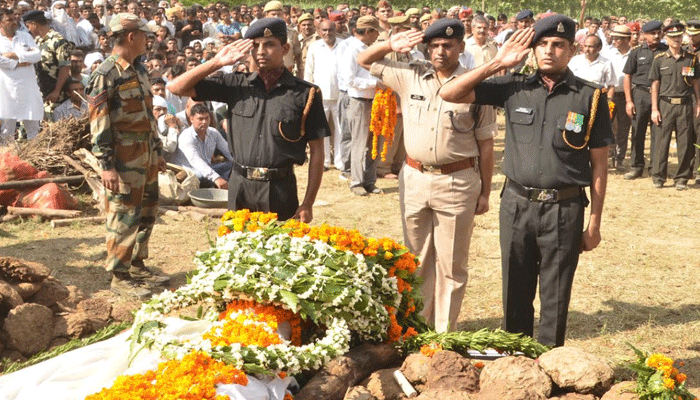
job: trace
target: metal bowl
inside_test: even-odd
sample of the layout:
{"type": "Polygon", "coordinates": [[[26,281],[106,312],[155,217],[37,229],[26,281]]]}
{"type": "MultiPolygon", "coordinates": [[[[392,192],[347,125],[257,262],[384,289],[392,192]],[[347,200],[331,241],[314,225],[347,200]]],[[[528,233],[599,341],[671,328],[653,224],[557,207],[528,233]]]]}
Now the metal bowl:
{"type": "Polygon", "coordinates": [[[188,192],[188,195],[194,206],[205,208],[226,208],[228,201],[228,192],[226,189],[210,188],[199,189],[188,192]]]}

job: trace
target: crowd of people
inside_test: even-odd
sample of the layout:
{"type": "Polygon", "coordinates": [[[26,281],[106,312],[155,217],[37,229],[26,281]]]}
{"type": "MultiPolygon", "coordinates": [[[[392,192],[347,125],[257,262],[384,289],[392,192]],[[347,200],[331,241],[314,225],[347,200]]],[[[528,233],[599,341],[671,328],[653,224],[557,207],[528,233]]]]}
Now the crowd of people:
{"type": "Polygon", "coordinates": [[[183,7],[175,0],[128,2],[98,0],[38,2],[23,0],[12,3],[0,2],[0,79],[7,90],[0,98],[1,142],[23,135],[32,140],[43,119],[78,117],[89,111],[95,154],[102,165],[107,197],[107,267],[114,275],[111,288],[119,293],[143,298],[169,279],[144,266],[157,203],[157,171],[169,161],[194,171],[203,186],[229,190],[229,208],[276,212],[281,219],[313,220],[312,208],[324,171],[336,169],[354,196],[380,195],[377,178],[398,179],[405,244],[421,259],[426,319],[440,331],[455,329],[467,281],[469,245],[475,216],[488,212],[494,161],[493,138],[497,135],[496,114],[505,112],[506,130],[503,170],[507,178],[500,211],[505,329],[533,335],[534,295],[539,279],[542,308],[539,340],[547,345],[563,345],[573,277],[579,252],[593,250],[600,241],[600,226],[609,164],[629,180],[640,178],[645,170],[645,140],[650,131],[649,175],[658,189],[668,180],[668,158],[672,132],[676,132],[679,165],[672,178],[677,190],[686,190],[700,159],[693,146],[700,131],[699,87],[700,21],[634,20],[625,16],[586,17],[585,0],[577,22],[563,15],[522,10],[512,16],[487,14],[467,7],[394,9],[387,0],[355,7],[347,3],[311,9],[285,5],[276,0],[263,4],[229,6],[224,2],[183,7]],[[371,117],[377,92],[390,88],[396,97],[396,119],[392,142],[382,160],[372,155],[371,117]],[[299,203],[293,166],[309,162],[309,178],[304,199],[299,203]],[[584,227],[583,211],[590,203],[589,225],[584,227]]]}

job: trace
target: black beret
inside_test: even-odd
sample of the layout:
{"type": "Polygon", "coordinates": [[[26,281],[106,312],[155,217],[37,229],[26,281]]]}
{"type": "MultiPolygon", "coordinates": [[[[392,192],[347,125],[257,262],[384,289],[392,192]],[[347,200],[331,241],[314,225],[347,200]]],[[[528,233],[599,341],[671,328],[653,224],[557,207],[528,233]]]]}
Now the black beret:
{"type": "Polygon", "coordinates": [[[48,21],[44,12],[42,11],[36,10],[32,10],[27,12],[21,17],[25,23],[29,21],[36,21],[40,23],[47,23],[48,21]]]}
{"type": "Polygon", "coordinates": [[[527,18],[533,18],[533,14],[534,15],[532,11],[528,9],[524,9],[517,13],[515,17],[517,21],[523,20],[527,18]]]}
{"type": "Polygon", "coordinates": [[[642,32],[646,33],[654,31],[661,30],[663,26],[662,22],[661,22],[657,20],[651,20],[643,25],[642,28],[642,32]]]}
{"type": "Polygon", "coordinates": [[[283,45],[287,40],[287,30],[285,21],[280,18],[273,17],[269,18],[264,18],[260,19],[247,29],[244,39],[252,39],[264,37],[269,37],[273,36],[279,38],[282,42],[283,45]]]}
{"type": "Polygon", "coordinates": [[[424,32],[424,37],[423,42],[428,43],[435,38],[442,38],[463,40],[465,32],[463,24],[459,20],[451,18],[443,18],[436,21],[427,28],[424,32]]]}
{"type": "Polygon", "coordinates": [[[570,40],[572,43],[575,39],[575,22],[570,18],[564,15],[558,14],[554,14],[536,22],[533,27],[535,33],[531,44],[534,48],[539,39],[545,37],[561,37],[570,40]]]}

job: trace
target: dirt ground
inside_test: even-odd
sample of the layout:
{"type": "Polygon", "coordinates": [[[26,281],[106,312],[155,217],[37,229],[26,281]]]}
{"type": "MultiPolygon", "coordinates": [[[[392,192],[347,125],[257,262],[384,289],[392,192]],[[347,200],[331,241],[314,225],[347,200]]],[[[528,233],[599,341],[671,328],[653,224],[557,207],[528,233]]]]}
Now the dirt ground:
{"type": "MultiPolygon", "coordinates": [[[[661,352],[686,363],[682,370],[689,375],[688,385],[700,394],[700,269],[700,185],[690,185],[689,190],[680,192],[671,187],[655,190],[649,178],[627,181],[611,169],[602,226],[602,242],[596,250],[582,255],[576,275],[570,310],[567,344],[584,348],[607,359],[621,377],[629,375],[619,365],[633,358],[628,342],[646,351],[661,352]]],[[[46,264],[56,278],[68,285],[76,285],[87,293],[120,301],[109,293],[109,275],[101,268],[104,257],[104,228],[100,225],[81,225],[52,229],[47,222],[27,221],[0,224],[0,253],[46,264]]],[[[498,241],[498,223],[499,193],[504,177],[496,167],[489,212],[477,218],[470,252],[469,283],[460,318],[460,329],[498,328],[502,319],[500,256],[498,241]]],[[[368,236],[387,237],[402,241],[397,181],[381,179],[377,183],[386,193],[362,198],[351,195],[346,182],[338,179],[338,171],[326,171],[314,210],[314,224],[324,223],[358,229],[368,236]]],[[[209,237],[214,237],[218,221],[196,222],[185,216],[178,218],[162,216],[157,223],[151,240],[149,265],[173,276],[172,288],[185,282],[185,273],[193,268],[192,259],[196,252],[207,248],[209,237]]],[[[306,181],[306,168],[301,166],[297,172],[302,197],[306,181]]],[[[496,161],[500,163],[503,132],[496,140],[496,161]]],[[[675,149],[671,149],[671,173],[675,170],[675,149]]]]}

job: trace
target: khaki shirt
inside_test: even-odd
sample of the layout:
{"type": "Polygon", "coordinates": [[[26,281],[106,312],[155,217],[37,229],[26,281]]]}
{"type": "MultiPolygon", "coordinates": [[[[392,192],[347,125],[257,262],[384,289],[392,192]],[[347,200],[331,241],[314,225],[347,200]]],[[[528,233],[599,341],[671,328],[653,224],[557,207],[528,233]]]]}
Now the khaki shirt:
{"type": "Polygon", "coordinates": [[[290,70],[294,72],[296,66],[296,70],[301,71],[303,68],[303,63],[297,65],[297,62],[301,62],[301,56],[302,52],[301,45],[298,39],[296,30],[288,27],[287,30],[287,37],[290,49],[284,57],[284,66],[290,70]]]}
{"type": "Polygon", "coordinates": [[[473,36],[465,39],[465,50],[469,51],[474,57],[475,67],[482,65],[492,60],[496,56],[498,49],[495,43],[491,38],[487,38],[484,45],[477,44],[473,36]]]}
{"type": "MultiPolygon", "coordinates": [[[[480,155],[476,140],[485,140],[493,137],[497,130],[496,115],[493,107],[444,102],[438,94],[441,84],[432,65],[426,62],[418,61],[403,63],[384,59],[373,64],[370,73],[396,92],[402,100],[401,106],[404,117],[404,143],[408,156],[415,160],[428,165],[442,165],[480,155]]],[[[460,65],[447,81],[467,71],[460,65]]]]}

